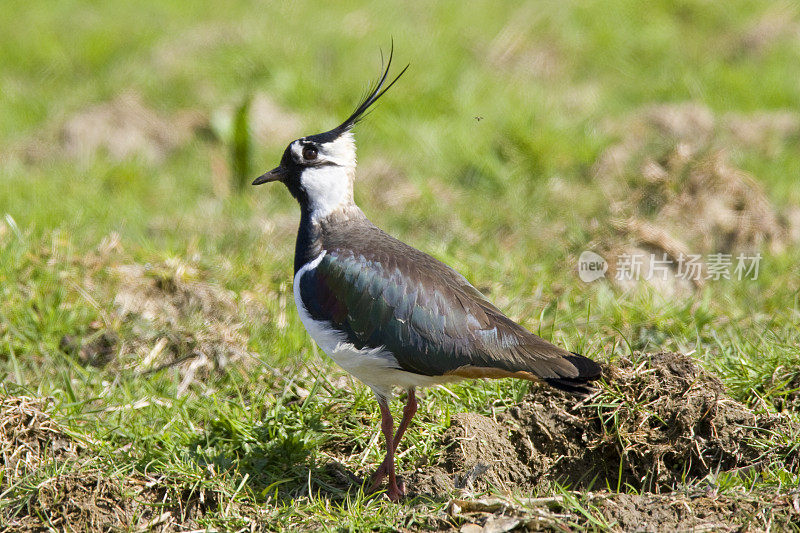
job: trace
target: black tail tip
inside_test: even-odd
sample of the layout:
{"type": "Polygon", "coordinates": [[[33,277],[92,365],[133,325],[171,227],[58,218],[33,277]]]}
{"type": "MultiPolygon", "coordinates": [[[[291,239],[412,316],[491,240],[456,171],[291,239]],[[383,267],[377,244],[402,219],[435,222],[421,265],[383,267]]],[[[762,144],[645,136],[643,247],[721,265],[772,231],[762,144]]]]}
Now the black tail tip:
{"type": "Polygon", "coordinates": [[[578,370],[578,376],[570,378],[566,377],[552,378],[547,378],[544,381],[554,388],[567,392],[574,395],[583,397],[591,394],[597,390],[590,382],[599,379],[602,374],[602,366],[593,360],[579,354],[572,352],[572,355],[564,357],[578,370]]]}
{"type": "Polygon", "coordinates": [[[578,371],[578,379],[590,380],[595,380],[600,378],[602,374],[602,366],[595,361],[572,351],[572,356],[567,356],[565,357],[569,362],[573,364],[578,371]]]}

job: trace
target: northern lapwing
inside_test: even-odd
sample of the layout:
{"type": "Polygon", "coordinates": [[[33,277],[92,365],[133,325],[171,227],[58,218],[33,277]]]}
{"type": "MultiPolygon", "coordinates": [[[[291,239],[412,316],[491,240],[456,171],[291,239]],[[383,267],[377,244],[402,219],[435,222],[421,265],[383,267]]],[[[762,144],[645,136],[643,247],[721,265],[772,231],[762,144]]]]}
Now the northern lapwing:
{"type": "Polygon", "coordinates": [[[280,180],[300,204],[301,215],[295,250],[293,292],[299,316],[313,340],[338,364],[373,390],[382,416],[381,429],[386,441],[386,457],[373,477],[372,491],[377,490],[388,475],[387,496],[394,502],[404,495],[403,485],[396,480],[394,454],[417,408],[415,388],[470,378],[518,378],[543,382],[580,396],[591,391],[590,381],[600,378],[601,366],[592,360],[549,343],[508,318],[458,272],[434,258],[390,236],[374,225],[354,202],[353,191],[357,154],[351,129],[406,70],[408,66],[386,86],[392,53],[376,86],[345,121],[330,131],[297,139],[288,145],[278,167],[253,180],[254,185],[280,180]],[[407,402],[396,435],[389,405],[394,387],[407,390],[407,402]]]}

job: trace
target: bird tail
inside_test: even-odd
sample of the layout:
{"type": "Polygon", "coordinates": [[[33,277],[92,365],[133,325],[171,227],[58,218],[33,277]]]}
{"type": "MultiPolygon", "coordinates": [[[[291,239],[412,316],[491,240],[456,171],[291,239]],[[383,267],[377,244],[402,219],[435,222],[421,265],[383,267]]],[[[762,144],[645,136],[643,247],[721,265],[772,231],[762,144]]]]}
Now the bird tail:
{"type": "Polygon", "coordinates": [[[590,382],[600,378],[602,374],[602,369],[601,365],[591,359],[576,353],[572,352],[572,355],[563,357],[569,362],[578,370],[578,376],[574,377],[569,377],[547,378],[544,381],[553,387],[559,389],[577,396],[587,396],[596,390],[590,382]]]}

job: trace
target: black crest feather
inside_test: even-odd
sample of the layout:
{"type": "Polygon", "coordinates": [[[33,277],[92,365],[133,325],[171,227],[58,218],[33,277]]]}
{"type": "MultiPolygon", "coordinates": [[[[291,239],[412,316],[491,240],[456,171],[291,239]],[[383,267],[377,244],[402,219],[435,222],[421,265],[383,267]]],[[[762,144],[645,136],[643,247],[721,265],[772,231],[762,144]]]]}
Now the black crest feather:
{"type": "Polygon", "coordinates": [[[406,71],[410,65],[407,65],[389,84],[384,87],[387,79],[392,62],[393,54],[393,43],[392,41],[389,57],[382,75],[376,84],[371,89],[356,109],[337,129],[343,132],[350,129],[365,116],[365,112],[384,94],[389,90],[406,71]]]}
{"type": "MultiPolygon", "coordinates": [[[[358,122],[365,117],[368,109],[384,94],[391,88],[410,66],[408,65],[387,85],[386,83],[392,62],[393,54],[393,41],[386,66],[381,76],[375,85],[371,88],[355,110],[344,122],[332,130],[322,133],[306,137],[307,141],[325,143],[333,141],[352,128],[358,122]]],[[[382,58],[383,63],[383,54],[381,54],[382,58]]]]}
{"type": "MultiPolygon", "coordinates": [[[[338,139],[340,135],[349,130],[367,115],[367,110],[396,83],[411,65],[406,65],[404,69],[386,86],[386,81],[389,76],[389,70],[392,65],[392,57],[394,54],[394,41],[392,41],[392,46],[389,52],[389,59],[386,63],[386,67],[377,83],[371,88],[353,113],[343,122],[331,130],[306,137],[310,141],[324,143],[338,139]]],[[[381,65],[383,62],[383,52],[381,52],[381,65]]]]}

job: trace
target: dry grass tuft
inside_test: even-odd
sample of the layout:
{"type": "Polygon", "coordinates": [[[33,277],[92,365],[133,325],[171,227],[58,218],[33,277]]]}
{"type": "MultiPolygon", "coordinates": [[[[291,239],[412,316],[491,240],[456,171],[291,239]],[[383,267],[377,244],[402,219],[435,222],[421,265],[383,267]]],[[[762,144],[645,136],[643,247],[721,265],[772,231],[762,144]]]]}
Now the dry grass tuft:
{"type": "MultiPolygon", "coordinates": [[[[0,512],[0,531],[29,532],[52,531],[66,531],[105,532],[121,530],[159,532],[196,529],[207,511],[219,505],[220,494],[203,488],[195,489],[188,487],[181,480],[166,478],[147,478],[140,476],[110,476],[100,469],[88,468],[59,473],[42,481],[25,499],[0,512]]],[[[239,511],[238,503],[231,509],[239,511]]],[[[252,508],[247,510],[252,514],[256,514],[252,508]]]]}
{"type": "Polygon", "coordinates": [[[63,461],[77,456],[81,446],[70,436],[50,417],[49,412],[52,407],[53,398],[39,398],[7,396],[0,401],[0,464],[2,468],[1,488],[7,487],[16,481],[34,472],[41,467],[54,461],[63,461]]]}

